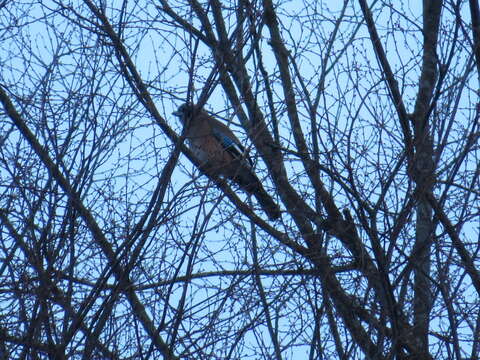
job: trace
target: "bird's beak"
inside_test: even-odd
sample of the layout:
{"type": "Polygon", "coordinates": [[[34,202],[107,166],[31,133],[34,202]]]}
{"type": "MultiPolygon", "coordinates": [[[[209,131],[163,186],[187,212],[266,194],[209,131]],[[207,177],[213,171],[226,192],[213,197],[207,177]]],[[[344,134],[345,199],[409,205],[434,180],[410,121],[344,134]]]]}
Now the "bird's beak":
{"type": "Polygon", "coordinates": [[[173,114],[172,115],[179,117],[181,117],[181,113],[179,111],[175,111],[171,113],[173,114]]]}

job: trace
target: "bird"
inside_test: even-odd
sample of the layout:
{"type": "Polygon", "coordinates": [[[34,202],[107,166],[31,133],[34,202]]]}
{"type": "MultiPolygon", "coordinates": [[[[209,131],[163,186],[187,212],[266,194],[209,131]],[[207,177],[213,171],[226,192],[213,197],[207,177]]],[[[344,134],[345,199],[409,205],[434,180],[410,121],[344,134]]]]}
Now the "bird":
{"type": "Polygon", "coordinates": [[[281,212],[279,207],[273,200],[263,187],[261,182],[254,172],[252,160],[238,138],[234,134],[225,124],[211,116],[200,107],[192,103],[184,103],[172,114],[178,117],[183,125],[188,127],[185,130],[190,149],[200,162],[203,170],[231,180],[247,193],[254,196],[270,220],[278,220],[281,216],[281,212]]]}

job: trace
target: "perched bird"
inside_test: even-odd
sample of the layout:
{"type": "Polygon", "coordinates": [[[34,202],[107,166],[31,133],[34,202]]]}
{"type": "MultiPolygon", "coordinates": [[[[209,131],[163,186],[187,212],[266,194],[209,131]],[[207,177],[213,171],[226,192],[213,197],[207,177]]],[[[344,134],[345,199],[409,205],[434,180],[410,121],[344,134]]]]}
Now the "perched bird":
{"type": "Polygon", "coordinates": [[[253,164],[245,149],[241,144],[239,140],[226,125],[212,117],[199,107],[189,103],[184,103],[172,114],[180,118],[182,124],[189,126],[186,130],[186,137],[193,153],[200,161],[205,171],[209,171],[218,176],[223,176],[237,183],[244,191],[255,196],[255,197],[271,221],[280,218],[280,210],[278,206],[267,193],[252,168],[253,164]]]}

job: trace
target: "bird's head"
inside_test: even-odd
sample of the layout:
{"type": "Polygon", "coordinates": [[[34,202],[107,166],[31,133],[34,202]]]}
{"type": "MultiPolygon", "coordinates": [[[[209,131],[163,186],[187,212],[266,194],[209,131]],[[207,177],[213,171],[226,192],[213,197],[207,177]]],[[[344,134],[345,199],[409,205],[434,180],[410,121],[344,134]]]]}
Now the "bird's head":
{"type": "Polygon", "coordinates": [[[196,106],[194,104],[190,103],[183,103],[175,112],[171,113],[175,116],[179,117],[180,121],[184,124],[185,124],[187,120],[191,120],[193,116],[198,110],[196,106]]]}

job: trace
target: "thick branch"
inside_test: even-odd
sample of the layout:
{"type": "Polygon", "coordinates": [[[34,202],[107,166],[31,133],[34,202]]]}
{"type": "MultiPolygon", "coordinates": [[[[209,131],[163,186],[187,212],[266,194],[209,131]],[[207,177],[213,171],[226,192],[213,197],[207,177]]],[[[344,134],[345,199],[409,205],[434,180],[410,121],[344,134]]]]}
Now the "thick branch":
{"type": "Polygon", "coordinates": [[[407,154],[409,154],[412,150],[412,138],[408,120],[408,116],[402,97],[398,88],[398,84],[388,61],[377,31],[375,25],[371,12],[365,0],[359,0],[360,6],[362,10],[376,55],[384,74],[392,99],[392,100],[397,112],[402,130],[407,154]]]}
{"type": "Polygon", "coordinates": [[[470,10],[472,23],[473,43],[473,50],[475,57],[478,75],[480,79],[480,11],[479,7],[478,0],[469,0],[470,10]]]}

